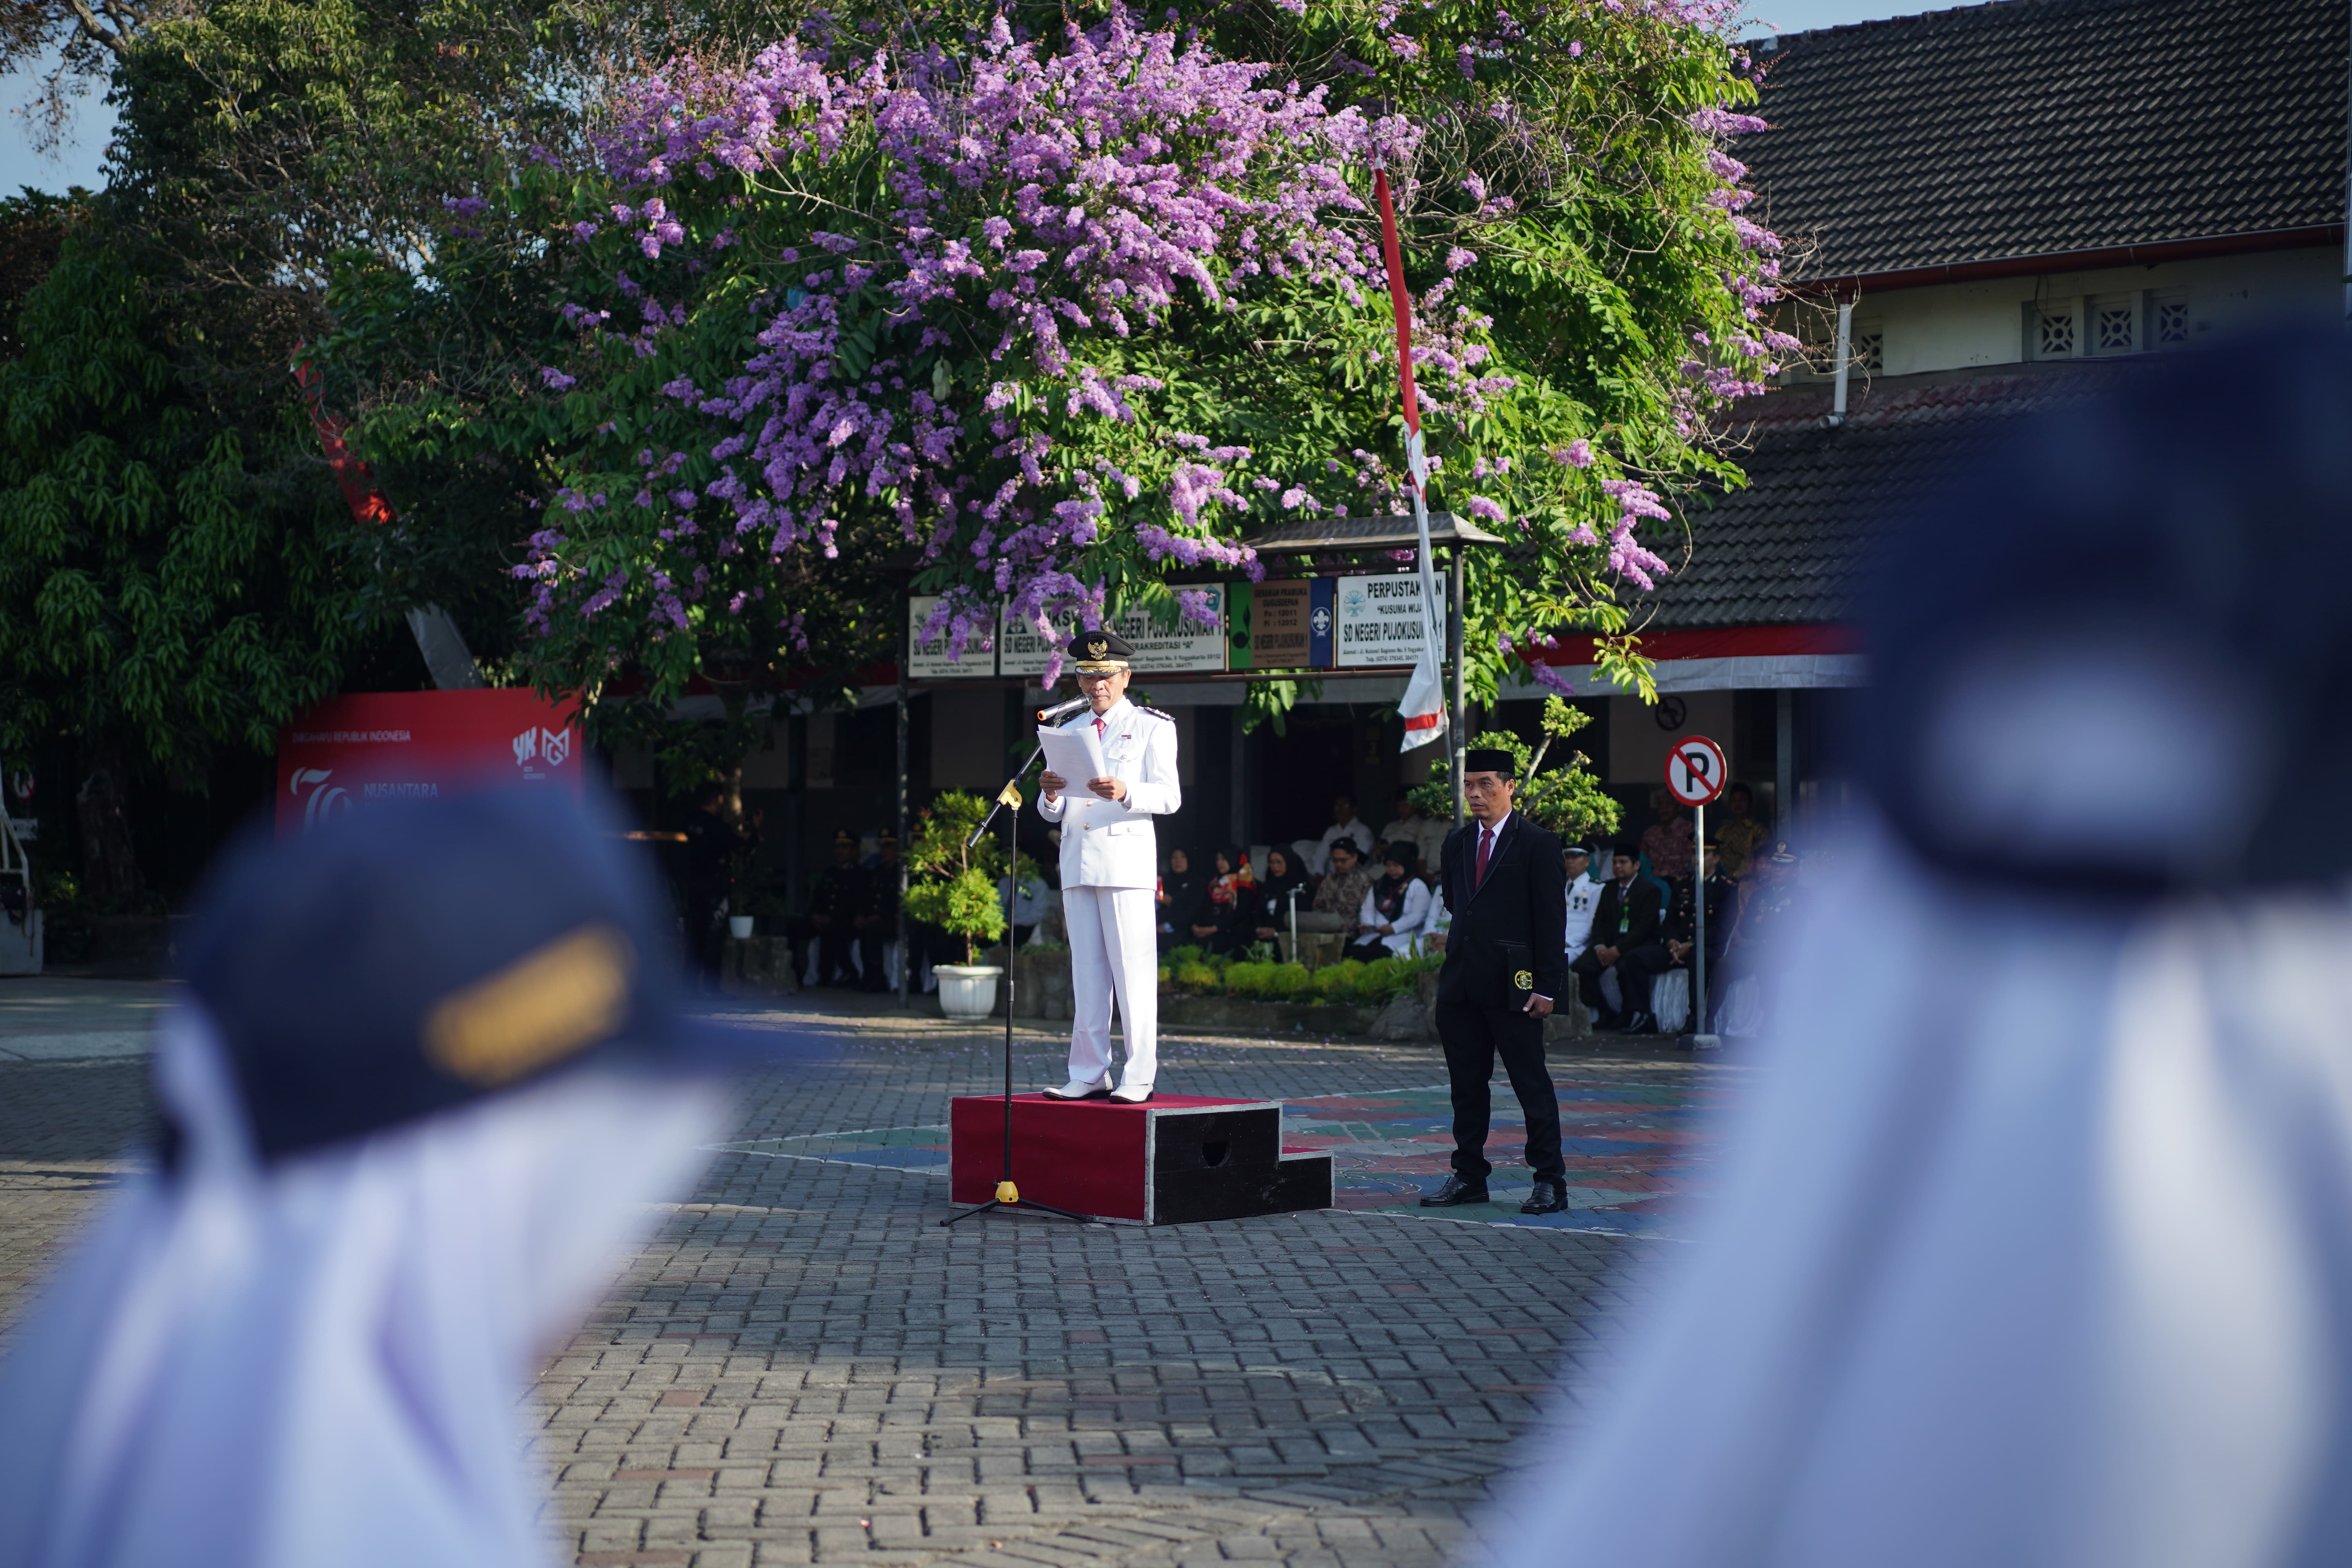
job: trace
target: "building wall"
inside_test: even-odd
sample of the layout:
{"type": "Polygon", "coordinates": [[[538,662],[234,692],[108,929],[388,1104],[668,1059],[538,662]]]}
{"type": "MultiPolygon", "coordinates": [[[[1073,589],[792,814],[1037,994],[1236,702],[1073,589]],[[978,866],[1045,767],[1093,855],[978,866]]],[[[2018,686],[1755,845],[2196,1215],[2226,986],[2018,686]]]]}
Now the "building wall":
{"type": "MultiPolygon", "coordinates": [[[[1864,373],[1898,375],[2059,358],[2107,357],[2193,344],[2282,315],[2339,313],[2341,257],[2332,247],[1916,288],[1856,299],[1853,323],[1855,352],[1864,373]],[[2102,308],[2120,311],[2129,326],[2128,342],[2112,346],[2099,342],[2102,308]],[[2051,314],[2070,340],[2062,353],[2046,352],[2040,318],[2051,314]]],[[[1828,331],[1826,310],[1810,313],[1804,335],[1818,342],[1828,331]]]]}
{"type": "Polygon", "coordinates": [[[1610,747],[1606,782],[1614,785],[1664,788],[1666,758],[1671,743],[1686,736],[1700,735],[1713,740],[1729,754],[1734,749],[1734,693],[1726,690],[1681,693],[1672,699],[1685,707],[1682,722],[1669,726],[1659,723],[1668,710],[1643,703],[1637,696],[1609,699],[1610,747]]]}
{"type": "Polygon", "coordinates": [[[1005,774],[1005,689],[991,683],[985,686],[934,688],[929,694],[931,748],[931,783],[935,788],[992,792],[1005,774]]]}

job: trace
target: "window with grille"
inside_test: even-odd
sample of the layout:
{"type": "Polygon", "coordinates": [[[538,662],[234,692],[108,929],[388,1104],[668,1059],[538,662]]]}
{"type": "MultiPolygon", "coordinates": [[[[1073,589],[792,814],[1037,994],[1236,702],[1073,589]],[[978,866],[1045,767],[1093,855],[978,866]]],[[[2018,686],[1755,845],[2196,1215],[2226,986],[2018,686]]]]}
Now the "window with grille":
{"type": "Polygon", "coordinates": [[[2073,357],[2076,352],[2076,323],[2072,305],[2059,308],[2043,307],[2037,314],[2036,358],[2073,357]]]}
{"type": "Polygon", "coordinates": [[[2090,315],[2093,352],[2101,355],[2131,353],[2137,349],[2136,300],[2130,296],[2094,300],[2090,315]]]}
{"type": "Polygon", "coordinates": [[[2151,346],[2161,348],[2186,345],[2189,341],[2190,327],[2187,300],[2179,296],[2159,294],[2151,297],[2149,319],[2151,346]]]}
{"type": "Polygon", "coordinates": [[[1854,328],[1852,346],[1853,367],[1869,375],[1875,376],[1884,374],[1884,331],[1877,323],[1858,325],[1854,328]]]}

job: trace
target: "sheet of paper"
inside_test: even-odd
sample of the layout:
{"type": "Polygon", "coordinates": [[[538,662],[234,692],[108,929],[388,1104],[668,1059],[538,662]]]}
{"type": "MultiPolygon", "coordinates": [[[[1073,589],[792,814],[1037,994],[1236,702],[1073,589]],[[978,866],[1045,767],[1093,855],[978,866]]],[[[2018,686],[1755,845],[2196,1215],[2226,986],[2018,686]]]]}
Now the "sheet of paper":
{"type": "Polygon", "coordinates": [[[1088,779],[1108,776],[1109,769],[1101,750],[1099,737],[1090,725],[1073,731],[1039,727],[1037,737],[1045,752],[1043,771],[1055,773],[1067,781],[1068,793],[1091,799],[1085,787],[1088,779]]]}

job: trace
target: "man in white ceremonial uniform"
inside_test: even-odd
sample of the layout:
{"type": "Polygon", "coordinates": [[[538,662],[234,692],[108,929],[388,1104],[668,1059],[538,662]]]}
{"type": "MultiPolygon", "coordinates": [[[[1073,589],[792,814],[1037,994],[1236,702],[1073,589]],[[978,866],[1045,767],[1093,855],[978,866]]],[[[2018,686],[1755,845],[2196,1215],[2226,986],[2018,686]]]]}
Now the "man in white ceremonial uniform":
{"type": "Polygon", "coordinates": [[[1565,908],[1564,952],[1570,963],[1590,945],[1591,926],[1603,884],[1590,876],[1591,857],[1584,846],[1571,845],[1564,852],[1564,867],[1568,879],[1565,908]]]}
{"type": "Polygon", "coordinates": [[[1061,826],[1060,857],[1065,919],[1072,962],[1073,1018],[1067,1084],[1045,1095],[1057,1100],[1108,1098],[1125,1104],[1149,1101],[1156,1078],[1157,972],[1154,897],[1159,873],[1153,817],[1180,808],[1176,723],[1169,715],[1127,702],[1131,647],[1108,630],[1082,630],[1069,644],[1076,681],[1090,707],[1061,726],[1068,731],[1094,731],[1108,770],[1105,776],[1073,782],[1048,771],[1041,775],[1040,815],[1061,826]],[[1115,995],[1128,1056],[1118,1087],[1110,1089],[1110,1014],[1115,995]]]}

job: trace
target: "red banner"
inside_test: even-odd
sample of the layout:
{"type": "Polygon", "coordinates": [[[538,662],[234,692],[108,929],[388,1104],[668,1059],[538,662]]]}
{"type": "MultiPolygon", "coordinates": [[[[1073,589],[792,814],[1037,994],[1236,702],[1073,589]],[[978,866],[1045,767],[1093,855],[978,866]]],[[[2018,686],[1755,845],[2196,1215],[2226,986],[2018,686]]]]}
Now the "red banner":
{"type": "Polygon", "coordinates": [[[1405,286],[1391,193],[1383,167],[1375,164],[1375,194],[1381,219],[1383,258],[1394,319],[1400,361],[1403,417],[1409,435],[1419,435],[1421,425],[1417,404],[1417,391],[1411,361],[1411,315],[1410,298],[1405,286]]]}
{"type": "Polygon", "coordinates": [[[580,792],[583,783],[583,757],[572,708],[551,703],[528,689],[478,689],[410,692],[345,694],[324,702],[280,733],[275,821],[279,834],[302,833],[332,817],[387,801],[437,797],[466,789],[518,784],[580,792]]]}

